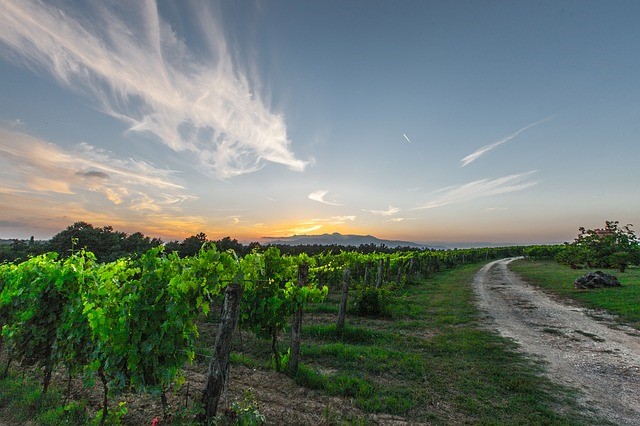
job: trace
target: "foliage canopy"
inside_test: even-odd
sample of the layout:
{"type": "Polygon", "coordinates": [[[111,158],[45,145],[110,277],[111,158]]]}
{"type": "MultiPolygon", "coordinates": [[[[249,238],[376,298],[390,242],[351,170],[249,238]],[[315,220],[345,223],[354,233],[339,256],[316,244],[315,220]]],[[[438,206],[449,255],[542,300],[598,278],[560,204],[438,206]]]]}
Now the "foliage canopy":
{"type": "Polygon", "coordinates": [[[562,250],[557,254],[557,260],[570,266],[575,269],[585,265],[590,268],[617,268],[623,273],[629,265],[640,265],[640,243],[630,224],[620,227],[618,221],[606,221],[604,229],[591,229],[579,228],[580,233],[572,243],[566,243],[562,250]]]}

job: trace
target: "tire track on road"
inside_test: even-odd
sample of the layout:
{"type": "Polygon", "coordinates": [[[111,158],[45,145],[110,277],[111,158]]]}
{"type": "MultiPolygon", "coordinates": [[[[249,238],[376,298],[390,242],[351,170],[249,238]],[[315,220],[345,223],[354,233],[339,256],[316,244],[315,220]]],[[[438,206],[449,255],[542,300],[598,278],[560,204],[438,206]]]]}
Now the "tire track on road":
{"type": "Polygon", "coordinates": [[[474,283],[480,309],[487,314],[487,323],[502,335],[517,342],[521,350],[547,362],[545,366],[547,375],[555,382],[577,388],[581,391],[580,402],[586,406],[595,408],[600,415],[617,424],[640,425],[640,340],[638,331],[615,322],[612,316],[557,301],[535,287],[525,282],[507,268],[508,263],[518,258],[510,258],[492,262],[484,266],[476,275],[474,283]]]}

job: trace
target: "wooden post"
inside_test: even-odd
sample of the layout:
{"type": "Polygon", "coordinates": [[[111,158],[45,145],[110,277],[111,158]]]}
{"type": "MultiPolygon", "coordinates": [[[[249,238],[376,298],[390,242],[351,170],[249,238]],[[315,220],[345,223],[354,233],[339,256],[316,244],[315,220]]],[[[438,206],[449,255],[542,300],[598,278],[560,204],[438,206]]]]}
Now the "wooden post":
{"type": "Polygon", "coordinates": [[[401,283],[403,271],[403,267],[402,263],[399,263],[398,268],[396,279],[396,285],[399,287],[401,283]]]}
{"type": "Polygon", "coordinates": [[[380,258],[378,264],[378,271],[376,283],[376,288],[379,288],[382,283],[383,267],[383,260],[384,259],[380,258]]]}
{"type": "Polygon", "coordinates": [[[101,364],[97,372],[103,386],[103,401],[102,414],[101,419],[99,425],[102,426],[104,425],[108,414],[108,384],[107,379],[104,373],[103,366],[101,364]]]}
{"type": "Polygon", "coordinates": [[[235,283],[228,286],[225,291],[224,303],[214,347],[213,354],[209,366],[206,386],[202,396],[202,403],[205,411],[197,417],[203,422],[212,420],[216,415],[220,397],[227,383],[228,372],[232,335],[238,321],[239,307],[242,295],[242,285],[235,283]]]}
{"type": "MultiPolygon", "coordinates": [[[[298,369],[301,341],[302,311],[302,304],[299,304],[296,311],[292,314],[291,337],[290,354],[288,368],[290,376],[295,376],[298,369]]],[[[309,269],[309,265],[304,264],[298,266],[298,286],[301,287],[305,286],[308,282],[309,269]]]]}
{"type": "Polygon", "coordinates": [[[344,328],[346,313],[348,293],[349,289],[350,281],[350,268],[345,268],[343,272],[343,281],[341,302],[340,302],[338,318],[337,322],[336,329],[338,333],[342,333],[344,328]]]}
{"type": "Polygon", "coordinates": [[[387,257],[385,263],[385,274],[386,280],[388,283],[391,279],[391,278],[390,257],[387,257]]]}

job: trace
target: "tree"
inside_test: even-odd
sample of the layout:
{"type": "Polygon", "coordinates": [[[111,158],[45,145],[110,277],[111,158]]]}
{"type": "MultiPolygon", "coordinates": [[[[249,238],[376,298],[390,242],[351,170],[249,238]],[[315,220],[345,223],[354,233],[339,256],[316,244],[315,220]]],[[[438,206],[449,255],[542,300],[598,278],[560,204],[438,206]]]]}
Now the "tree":
{"type": "Polygon", "coordinates": [[[244,246],[235,239],[232,239],[228,236],[220,240],[213,242],[219,251],[226,251],[230,249],[240,256],[245,254],[245,250],[244,246]]]}
{"type": "Polygon", "coordinates": [[[45,253],[47,250],[47,244],[40,241],[35,241],[34,236],[29,240],[23,240],[15,239],[9,242],[5,240],[0,246],[0,262],[7,261],[7,262],[24,261],[30,256],[34,256],[45,253]]]}
{"type": "Polygon", "coordinates": [[[85,249],[95,254],[98,261],[103,262],[113,261],[124,256],[136,256],[163,243],[157,238],[151,239],[138,232],[131,235],[115,230],[110,226],[99,228],[80,220],[54,236],[49,242],[49,250],[57,252],[61,256],[66,257],[80,249],[85,249]]]}
{"type": "Polygon", "coordinates": [[[196,255],[200,251],[204,244],[208,241],[205,233],[201,232],[197,234],[189,237],[184,240],[180,245],[178,250],[180,257],[192,256],[196,255]]]}
{"type": "Polygon", "coordinates": [[[617,268],[623,273],[629,265],[640,264],[640,243],[633,230],[631,224],[620,227],[618,221],[605,221],[605,228],[592,230],[579,227],[580,233],[573,243],[566,245],[564,250],[559,255],[557,259],[574,267],[579,263],[586,263],[587,267],[617,268]]]}

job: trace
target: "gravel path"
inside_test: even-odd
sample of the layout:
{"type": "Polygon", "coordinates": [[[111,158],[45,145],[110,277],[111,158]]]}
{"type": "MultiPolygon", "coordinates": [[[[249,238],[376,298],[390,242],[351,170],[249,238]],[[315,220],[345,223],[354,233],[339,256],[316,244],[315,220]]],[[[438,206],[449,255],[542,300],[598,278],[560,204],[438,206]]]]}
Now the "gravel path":
{"type": "Polygon", "coordinates": [[[617,324],[610,315],[559,302],[538,289],[528,284],[507,269],[507,264],[517,258],[511,258],[492,262],[483,267],[477,274],[474,282],[480,308],[488,315],[489,324],[498,330],[500,334],[516,341],[525,352],[545,360],[547,374],[554,381],[577,388],[582,391],[581,402],[588,407],[596,407],[598,414],[617,424],[640,425],[640,334],[637,330],[617,324]]]}

